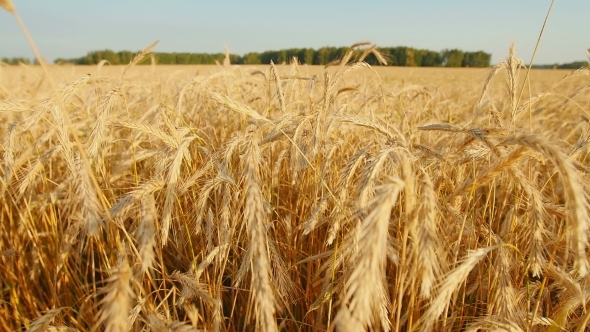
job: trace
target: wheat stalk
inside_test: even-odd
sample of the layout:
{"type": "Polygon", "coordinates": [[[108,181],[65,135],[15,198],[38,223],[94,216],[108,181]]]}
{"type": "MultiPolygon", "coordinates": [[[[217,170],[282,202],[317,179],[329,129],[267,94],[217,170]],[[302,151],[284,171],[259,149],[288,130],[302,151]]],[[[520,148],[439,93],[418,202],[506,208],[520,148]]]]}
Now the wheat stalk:
{"type": "Polygon", "coordinates": [[[390,220],[391,210],[396,203],[400,192],[404,187],[404,182],[399,179],[392,178],[378,188],[379,193],[370,204],[373,208],[371,213],[366,217],[362,223],[357,236],[351,237],[350,242],[344,246],[358,246],[359,254],[355,257],[355,261],[350,263],[353,268],[345,284],[345,289],[341,304],[349,309],[337,314],[336,321],[347,318],[349,310],[352,317],[358,324],[371,330],[378,329],[389,331],[391,326],[387,316],[389,305],[385,291],[385,264],[387,260],[387,250],[388,228],[390,220]]]}
{"type": "Polygon", "coordinates": [[[101,308],[96,322],[97,326],[103,324],[106,330],[111,331],[127,331],[128,327],[127,323],[128,319],[128,314],[131,308],[130,301],[133,294],[131,286],[131,279],[132,277],[131,270],[126,259],[123,259],[115,269],[111,273],[111,277],[107,278],[107,283],[101,291],[105,296],[100,302],[101,308]]]}
{"type": "Polygon", "coordinates": [[[268,237],[265,224],[267,219],[264,210],[264,199],[260,186],[260,169],[261,157],[255,132],[251,129],[244,141],[243,160],[243,174],[245,199],[244,214],[244,223],[250,239],[250,250],[251,254],[248,260],[244,260],[244,265],[250,266],[251,276],[251,288],[257,327],[262,331],[278,331],[275,318],[276,308],[276,302],[270,277],[271,273],[271,267],[269,259],[268,237]]]}
{"type": "Polygon", "coordinates": [[[49,329],[49,324],[54,320],[56,316],[60,314],[64,308],[62,307],[63,308],[58,308],[47,311],[45,314],[38,318],[33,321],[27,332],[35,332],[48,331],[49,329]]]}
{"type": "Polygon", "coordinates": [[[155,47],[159,42],[160,41],[155,41],[146,48],[137,54],[131,61],[124,69],[120,77],[121,81],[124,78],[125,74],[130,68],[134,66],[142,60],[143,60],[146,55],[150,54],[155,47]]]}
{"type": "Polygon", "coordinates": [[[464,281],[470,272],[482,259],[486,257],[489,252],[498,248],[498,245],[490,247],[482,248],[470,251],[468,255],[459,266],[452,270],[441,280],[437,286],[437,295],[431,302],[428,309],[421,318],[421,331],[431,331],[435,321],[438,319],[448,305],[452,295],[464,281]]]}
{"type": "Polygon", "coordinates": [[[587,231],[590,224],[590,217],[588,213],[589,206],[585,194],[584,188],[581,186],[579,178],[573,165],[561,149],[533,134],[516,134],[506,138],[501,144],[511,145],[516,144],[530,148],[541,153],[553,163],[559,171],[560,176],[562,179],[568,208],[571,215],[568,225],[568,234],[576,256],[575,264],[578,271],[581,276],[585,276],[588,272],[588,260],[586,254],[586,248],[588,245],[587,231]]]}
{"type": "Polygon", "coordinates": [[[139,253],[141,261],[140,273],[145,273],[149,268],[153,267],[155,260],[155,254],[154,250],[156,245],[156,235],[155,220],[157,216],[156,203],[154,195],[150,193],[141,198],[141,221],[137,231],[137,237],[139,245],[139,253]]]}

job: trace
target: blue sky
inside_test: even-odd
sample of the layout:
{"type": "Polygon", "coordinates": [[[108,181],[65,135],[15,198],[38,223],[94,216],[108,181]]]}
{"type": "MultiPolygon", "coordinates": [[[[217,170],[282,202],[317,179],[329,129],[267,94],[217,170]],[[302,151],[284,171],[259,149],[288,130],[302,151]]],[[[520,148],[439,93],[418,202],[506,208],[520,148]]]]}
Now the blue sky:
{"type": "MultiPolygon", "coordinates": [[[[84,56],[88,51],[105,49],[138,51],[156,40],[161,40],[155,51],[168,52],[222,52],[225,43],[232,53],[243,54],[248,52],[300,47],[347,46],[360,41],[370,41],[382,46],[408,46],[439,51],[445,48],[457,48],[467,51],[482,50],[493,54],[492,62],[497,63],[507,56],[509,45],[515,42],[517,54],[528,64],[551,0],[408,0],[322,1],[318,0],[280,1],[251,0],[247,1],[153,0],[107,0],[95,1],[73,0],[12,0],[45,58],[52,60],[59,57],[70,58],[84,56]]],[[[586,59],[586,50],[590,45],[590,0],[556,0],[535,62],[540,64],[549,63],[560,63],[586,59]]],[[[0,57],[34,57],[14,18],[4,11],[0,11],[0,57]]]]}

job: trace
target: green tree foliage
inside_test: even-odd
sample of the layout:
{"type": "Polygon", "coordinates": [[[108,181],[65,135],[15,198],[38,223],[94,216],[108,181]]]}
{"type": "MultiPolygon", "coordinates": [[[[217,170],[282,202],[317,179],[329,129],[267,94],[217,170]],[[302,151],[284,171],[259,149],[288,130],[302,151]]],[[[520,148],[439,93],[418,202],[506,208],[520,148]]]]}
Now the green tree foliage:
{"type": "Polygon", "coordinates": [[[440,53],[438,52],[431,51],[427,50],[420,50],[421,56],[421,61],[420,65],[426,67],[437,67],[441,65],[442,63],[442,57],[440,53]]]}
{"type": "MultiPolygon", "coordinates": [[[[388,58],[388,65],[399,66],[411,66],[434,67],[444,66],[451,67],[485,67],[490,66],[491,54],[482,51],[474,52],[466,52],[456,49],[437,52],[423,49],[419,49],[403,46],[396,47],[383,47],[378,50],[388,58]]],[[[230,60],[232,64],[268,64],[272,61],[277,64],[290,63],[294,57],[302,64],[315,65],[325,65],[342,58],[350,48],[347,47],[323,47],[318,49],[304,48],[297,48],[277,50],[271,50],[260,53],[256,52],[251,52],[242,56],[230,53],[230,60]]],[[[208,64],[223,63],[224,53],[164,53],[160,52],[154,54],[158,64],[208,64]]],[[[129,63],[134,57],[136,53],[128,51],[121,51],[116,53],[110,50],[90,51],[86,56],[74,59],[57,59],[55,63],[96,64],[102,60],[106,60],[113,65],[129,63]]],[[[369,54],[364,60],[371,65],[379,65],[379,61],[373,54],[369,54]]],[[[146,58],[139,64],[150,64],[150,59],[146,58]]]]}
{"type": "Polygon", "coordinates": [[[30,64],[32,63],[30,59],[19,57],[15,57],[13,58],[2,58],[0,61],[10,65],[17,65],[21,63],[26,64],[30,64]]]}
{"type": "Polygon", "coordinates": [[[244,55],[243,59],[243,63],[246,64],[261,64],[261,61],[260,54],[256,52],[252,52],[244,55]]]}
{"type": "Polygon", "coordinates": [[[108,62],[112,65],[117,65],[121,63],[119,55],[111,50],[106,49],[108,50],[100,51],[99,51],[91,53],[92,60],[95,64],[103,60],[109,61],[108,62]]]}
{"type": "Polygon", "coordinates": [[[457,49],[454,49],[450,50],[444,50],[440,53],[442,53],[442,66],[449,67],[462,67],[465,54],[463,51],[457,49]]]}
{"type": "Polygon", "coordinates": [[[468,52],[464,53],[462,64],[463,67],[483,67],[488,66],[491,61],[491,54],[488,54],[481,51],[477,52],[468,52]]]}
{"type": "Polygon", "coordinates": [[[136,55],[132,52],[128,51],[122,51],[117,53],[118,57],[119,55],[119,63],[123,64],[127,64],[130,63],[135,56],[136,55]]]}
{"type": "Polygon", "coordinates": [[[587,61],[576,61],[574,62],[562,64],[557,66],[558,69],[579,69],[584,67],[588,67],[590,63],[587,61]]]}
{"type": "Polygon", "coordinates": [[[311,49],[305,49],[303,58],[300,58],[300,60],[303,60],[303,63],[312,65],[314,62],[315,50],[311,49]]]}

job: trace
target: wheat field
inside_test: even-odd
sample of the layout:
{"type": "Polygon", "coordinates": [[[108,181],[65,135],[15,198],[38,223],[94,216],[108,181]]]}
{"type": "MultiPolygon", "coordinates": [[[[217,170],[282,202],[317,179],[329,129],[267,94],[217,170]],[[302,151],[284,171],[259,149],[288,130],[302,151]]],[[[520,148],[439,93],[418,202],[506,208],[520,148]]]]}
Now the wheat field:
{"type": "Polygon", "coordinates": [[[0,67],[0,197],[0,331],[566,331],[584,331],[589,324],[590,278],[588,256],[590,163],[587,159],[590,135],[589,71],[532,70],[530,76],[514,52],[500,65],[489,69],[405,68],[371,67],[355,60],[352,52],[336,65],[325,68],[292,63],[266,66],[232,66],[229,61],[217,66],[50,66],[49,77],[36,66],[0,67]]]}

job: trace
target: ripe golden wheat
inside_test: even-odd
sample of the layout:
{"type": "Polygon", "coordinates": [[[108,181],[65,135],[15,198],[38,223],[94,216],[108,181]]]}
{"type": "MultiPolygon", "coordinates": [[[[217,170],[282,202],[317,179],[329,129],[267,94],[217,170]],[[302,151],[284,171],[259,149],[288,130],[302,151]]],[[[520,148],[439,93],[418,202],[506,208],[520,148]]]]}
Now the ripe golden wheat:
{"type": "MultiPolygon", "coordinates": [[[[512,49],[507,60],[487,72],[480,69],[373,68],[360,60],[376,49],[349,55],[325,68],[302,66],[294,58],[291,64],[250,67],[232,66],[227,58],[223,65],[204,67],[134,67],[153,48],[153,44],[125,67],[52,67],[48,70],[59,85],[55,90],[33,66],[0,67],[0,193],[3,197],[0,212],[0,330],[83,331],[94,329],[113,331],[360,331],[475,331],[479,330],[524,331],[583,330],[590,322],[588,256],[590,166],[587,157],[590,132],[587,68],[576,72],[532,71],[531,94],[519,98],[521,62],[512,49]]],[[[0,2],[9,11],[10,1],[0,2]]]]}

